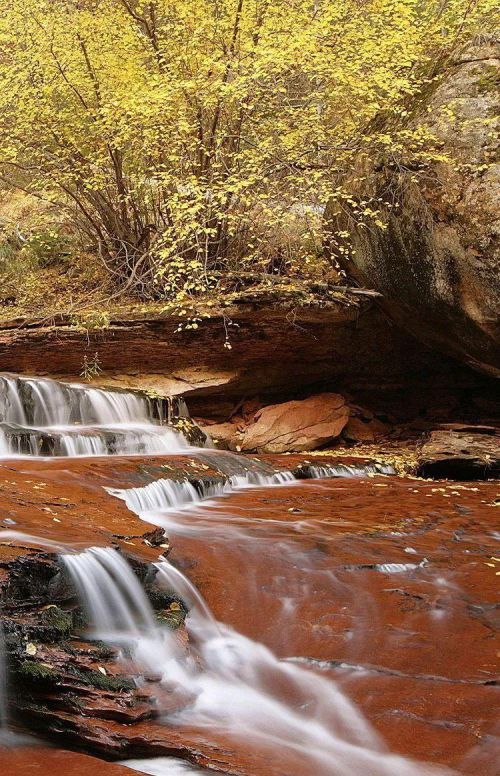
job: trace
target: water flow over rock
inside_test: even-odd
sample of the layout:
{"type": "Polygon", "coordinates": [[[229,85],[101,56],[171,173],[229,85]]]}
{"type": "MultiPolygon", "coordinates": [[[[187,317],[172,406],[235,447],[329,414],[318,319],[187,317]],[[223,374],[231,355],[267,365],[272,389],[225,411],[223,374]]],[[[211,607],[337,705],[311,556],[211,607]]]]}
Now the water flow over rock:
{"type": "MultiPolygon", "coordinates": [[[[156,583],[185,597],[193,605],[187,623],[193,646],[191,653],[181,649],[171,632],[160,628],[152,619],[150,605],[135,576],[124,560],[114,550],[93,548],[77,555],[64,555],[63,560],[91,617],[97,635],[127,645],[138,674],[161,671],[163,685],[185,699],[184,708],[164,720],[165,724],[185,725],[206,730],[224,730],[234,741],[243,740],[276,752],[297,762],[301,776],[321,773],[325,776],[359,776],[362,772],[374,776],[422,776],[439,772],[430,767],[415,765],[400,757],[387,754],[381,742],[357,709],[332,680],[299,665],[280,661],[266,647],[239,634],[214,619],[198,591],[182,573],[164,561],[156,563],[156,583]]],[[[170,770],[161,768],[152,772],[168,774],[170,770]]]]}
{"type": "Polygon", "coordinates": [[[305,465],[294,471],[274,471],[267,465],[255,460],[225,452],[204,452],[203,456],[212,461],[218,469],[229,474],[225,480],[217,481],[196,480],[194,483],[188,480],[158,479],[142,487],[124,489],[106,488],[108,493],[124,501],[129,509],[140,516],[157,511],[165,512],[192,507],[215,498],[219,498],[239,490],[255,487],[269,487],[281,485],[290,485],[298,480],[309,479],[322,479],[336,477],[362,477],[372,473],[383,474],[394,474],[394,468],[378,464],[368,464],[363,466],[337,465],[305,465]],[[247,465],[253,467],[248,470],[247,465]]]}
{"type": "Polygon", "coordinates": [[[154,629],[154,617],[152,609],[139,582],[126,562],[119,553],[108,548],[95,547],[78,554],[63,554],[61,558],[79,593],[92,625],[95,638],[113,641],[125,634],[133,638],[154,629]]]}
{"type": "Polygon", "coordinates": [[[129,509],[139,515],[158,510],[178,509],[195,505],[204,501],[223,496],[240,489],[252,487],[267,487],[295,482],[295,476],[290,472],[278,472],[272,473],[253,471],[244,471],[244,465],[239,461],[241,473],[229,476],[226,480],[217,482],[197,480],[195,484],[187,480],[181,481],[166,479],[156,480],[143,487],[124,489],[107,488],[108,493],[123,500],[129,509]]]}
{"type": "Polygon", "coordinates": [[[67,384],[45,379],[36,379],[5,375],[0,377],[0,456],[78,456],[152,454],[173,453],[186,450],[189,446],[182,434],[165,424],[175,418],[186,417],[187,409],[183,400],[168,401],[119,391],[107,391],[76,384],[67,384]]]}
{"type": "Polygon", "coordinates": [[[149,760],[132,760],[121,763],[130,769],[152,776],[202,776],[205,774],[213,774],[212,770],[209,771],[192,766],[191,764],[176,758],[159,757],[149,760]]]}

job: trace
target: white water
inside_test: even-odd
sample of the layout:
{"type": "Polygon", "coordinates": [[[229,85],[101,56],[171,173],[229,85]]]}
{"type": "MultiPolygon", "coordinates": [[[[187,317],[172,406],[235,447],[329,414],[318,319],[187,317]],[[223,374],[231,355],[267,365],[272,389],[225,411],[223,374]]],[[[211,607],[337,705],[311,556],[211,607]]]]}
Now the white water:
{"type": "Polygon", "coordinates": [[[124,634],[132,638],[154,630],[154,617],[153,612],[139,582],[119,553],[108,548],[94,547],[80,554],[62,554],[62,559],[71,576],[93,626],[93,636],[98,639],[114,640],[124,634]]]}
{"type": "MultiPolygon", "coordinates": [[[[0,375],[0,457],[25,456],[77,456],[159,454],[182,452],[189,447],[181,433],[160,423],[165,420],[161,403],[131,393],[96,389],[77,384],[68,384],[46,379],[36,379],[0,375]]],[[[187,412],[185,403],[179,399],[177,403],[177,416],[185,416],[187,412]]]]}
{"type": "Polygon", "coordinates": [[[198,504],[204,501],[230,494],[236,490],[252,487],[269,487],[275,485],[289,484],[295,481],[294,475],[290,472],[276,472],[271,474],[253,471],[248,471],[243,474],[230,476],[223,482],[207,482],[199,481],[197,487],[187,480],[177,481],[166,479],[158,479],[143,487],[124,489],[106,488],[107,492],[124,501],[129,509],[139,515],[144,515],[150,512],[176,510],[181,508],[198,504]]]}
{"type": "Polygon", "coordinates": [[[134,770],[154,776],[201,776],[205,774],[214,773],[193,766],[187,762],[174,758],[161,757],[157,758],[144,760],[131,760],[119,763],[134,770]]]}
{"type": "MultiPolygon", "coordinates": [[[[232,739],[251,746],[257,755],[272,751],[274,759],[297,764],[287,776],[422,776],[444,772],[390,754],[358,710],[331,679],[303,665],[279,660],[269,648],[216,621],[196,587],[179,571],[165,561],[156,564],[156,583],[180,596],[191,610],[187,620],[191,650],[185,651],[169,629],[159,627],[145,593],[126,561],[113,549],[93,548],[77,554],[61,553],[62,560],[73,581],[92,624],[92,636],[118,646],[131,657],[135,679],[160,674],[163,685],[186,702],[182,711],[164,720],[165,724],[202,729],[206,738],[223,731],[232,739]]],[[[175,452],[187,446],[180,434],[154,423],[147,401],[130,394],[112,394],[83,386],[69,386],[51,381],[0,377],[0,455],[24,454],[38,455],[48,437],[58,455],[83,455],[175,452]]],[[[140,515],[158,515],[158,522],[175,530],[202,532],[203,520],[185,510],[240,489],[294,483],[294,475],[252,468],[241,474],[241,459],[227,454],[228,478],[224,483],[208,485],[160,480],[143,488],[109,490],[140,515]],[[177,515],[183,510],[184,520],[177,515]]],[[[143,771],[162,776],[203,772],[168,757],[143,763],[143,771]]],[[[310,466],[306,477],[356,476],[366,473],[366,468],[310,466]]],[[[0,533],[0,541],[14,539],[61,551],[57,545],[13,532],[0,533]]],[[[7,712],[0,668],[0,725],[7,712]]],[[[227,520],[226,538],[246,534],[227,520]]],[[[138,768],[141,763],[131,762],[130,767],[138,768]]],[[[213,535],[213,525],[206,529],[213,535]]]]}
{"type": "MultiPolygon", "coordinates": [[[[225,731],[232,739],[276,751],[288,761],[297,761],[305,769],[294,773],[330,776],[422,776],[444,772],[429,766],[412,764],[403,758],[386,752],[382,743],[358,710],[333,681],[300,665],[278,660],[268,648],[215,621],[199,593],[184,575],[165,561],[157,563],[157,584],[186,598],[193,606],[186,622],[196,657],[181,650],[171,631],[159,627],[153,620],[150,605],[135,576],[124,560],[112,549],[93,548],[77,555],[63,555],[63,561],[69,570],[99,638],[129,646],[138,674],[160,670],[162,684],[187,701],[183,710],[164,720],[165,724],[194,727],[204,730],[225,731]]],[[[172,774],[171,760],[163,770],[162,762],[152,760],[150,773],[172,774]]]]}
{"type": "MultiPolygon", "coordinates": [[[[167,479],[158,479],[145,486],[125,489],[106,488],[108,493],[124,501],[129,509],[136,514],[146,519],[152,517],[155,513],[166,514],[208,502],[216,498],[220,498],[240,490],[291,484],[298,481],[291,471],[269,471],[266,466],[262,468],[228,476],[226,480],[217,482],[199,480],[196,486],[187,480],[179,481],[167,479]]],[[[307,470],[307,479],[320,479],[336,477],[358,477],[365,476],[369,473],[388,474],[394,473],[392,468],[378,465],[357,466],[333,465],[315,466],[310,465],[307,470]]],[[[225,453],[210,454],[216,457],[218,467],[222,469],[225,461],[235,462],[232,455],[225,453]]],[[[240,470],[243,464],[240,457],[238,463],[240,470]]],[[[167,527],[173,527],[170,521],[167,527]]]]}

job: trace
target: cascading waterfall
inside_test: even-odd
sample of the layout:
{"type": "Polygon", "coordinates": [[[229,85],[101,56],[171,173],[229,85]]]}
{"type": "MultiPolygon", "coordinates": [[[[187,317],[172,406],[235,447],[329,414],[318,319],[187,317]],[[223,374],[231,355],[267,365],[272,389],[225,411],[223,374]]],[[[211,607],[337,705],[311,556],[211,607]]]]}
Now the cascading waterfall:
{"type": "Polygon", "coordinates": [[[126,634],[129,638],[137,638],[141,633],[150,632],[154,627],[154,618],[153,611],[139,582],[119,553],[107,548],[95,547],[79,554],[62,554],[61,558],[74,583],[93,628],[93,636],[97,639],[114,641],[126,634]]]}
{"type": "MultiPolygon", "coordinates": [[[[105,488],[108,493],[124,501],[129,509],[139,515],[159,510],[166,511],[173,509],[177,510],[198,504],[204,501],[230,494],[236,490],[252,487],[269,487],[275,485],[289,484],[295,481],[294,475],[290,472],[276,472],[271,474],[253,471],[248,471],[242,474],[229,476],[225,481],[217,482],[204,482],[200,479],[195,486],[190,480],[177,481],[166,479],[158,479],[143,487],[124,489],[105,488]]],[[[219,460],[223,457],[219,454],[219,460]]]]}
{"type": "Polygon", "coordinates": [[[188,414],[185,403],[182,399],[168,402],[120,391],[102,390],[76,384],[67,384],[47,379],[37,379],[0,375],[0,457],[25,456],[77,456],[159,454],[184,452],[189,446],[181,433],[163,424],[174,417],[184,417],[188,414]]]}
{"type": "Polygon", "coordinates": [[[394,468],[390,465],[377,463],[370,463],[362,465],[336,464],[337,465],[322,465],[308,464],[301,469],[300,479],[321,479],[341,477],[367,477],[375,474],[392,475],[396,473],[394,468]]]}
{"type": "MultiPolygon", "coordinates": [[[[412,763],[388,752],[359,711],[330,677],[299,661],[281,660],[266,646],[239,633],[216,619],[198,590],[183,573],[163,559],[154,565],[155,583],[182,598],[189,611],[186,623],[191,643],[188,652],[169,629],[159,624],[141,584],[124,558],[114,549],[95,547],[75,554],[52,542],[25,536],[23,541],[32,541],[58,554],[75,587],[91,623],[91,636],[120,648],[138,683],[146,676],[161,676],[162,685],[186,701],[182,709],[164,719],[165,724],[223,732],[233,739],[277,750],[301,765],[300,776],[361,776],[430,776],[444,771],[412,763]]],[[[0,376],[0,455],[60,455],[65,456],[156,453],[194,451],[179,433],[161,424],[173,416],[141,396],[43,380],[0,376]]],[[[141,488],[107,489],[109,493],[123,500],[131,510],[150,521],[184,533],[204,531],[203,519],[195,516],[196,510],[234,492],[248,488],[293,485],[297,480],[393,473],[391,467],[307,464],[294,471],[279,472],[260,462],[229,453],[196,450],[225,474],[221,481],[206,479],[177,481],[160,479],[141,488]]],[[[204,773],[177,761],[163,758],[149,764],[129,763],[149,774],[204,773]]],[[[0,731],[6,727],[7,709],[2,645],[0,640],[0,731]]],[[[233,547],[235,536],[246,536],[238,521],[225,516],[223,531],[233,547]]],[[[17,532],[2,532],[0,540],[22,538],[17,532]]],[[[176,416],[187,415],[184,403],[177,405],[176,416]]],[[[208,529],[215,536],[216,520],[208,529]]]]}
{"type": "Polygon", "coordinates": [[[430,767],[413,764],[399,756],[388,754],[377,736],[351,701],[343,694],[334,681],[303,666],[278,660],[270,650],[215,621],[201,595],[182,573],[163,560],[156,564],[156,583],[182,596],[193,605],[186,621],[195,655],[181,651],[171,631],[162,628],[154,622],[149,602],[128,564],[112,549],[92,548],[79,554],[61,556],[93,624],[95,635],[129,647],[137,672],[160,671],[162,685],[185,694],[186,704],[182,710],[164,720],[165,724],[186,725],[206,730],[223,730],[236,739],[275,748],[283,754],[299,758],[305,764],[303,773],[336,776],[422,776],[443,772],[430,767]]]}
{"type": "MultiPolygon", "coordinates": [[[[341,477],[361,477],[371,473],[382,474],[394,474],[393,467],[377,464],[369,464],[365,466],[330,465],[318,466],[309,465],[295,474],[291,471],[271,471],[268,466],[251,461],[253,466],[258,469],[248,470],[238,474],[232,474],[223,481],[218,482],[198,480],[195,484],[188,480],[158,479],[142,487],[121,489],[106,488],[108,493],[124,501],[129,509],[140,516],[147,516],[151,513],[176,511],[198,505],[216,498],[220,498],[239,490],[257,487],[269,487],[281,485],[289,485],[303,479],[319,479],[341,477]]],[[[230,453],[211,453],[203,457],[212,457],[216,462],[219,469],[224,470],[224,464],[233,459],[230,453]]],[[[238,465],[241,472],[242,460],[238,458],[238,465]]]]}
{"type": "Polygon", "coordinates": [[[168,631],[157,626],[152,607],[139,582],[127,563],[118,552],[107,548],[95,547],[78,554],[61,554],[60,557],[72,580],[86,612],[91,628],[90,636],[118,647],[134,657],[141,671],[156,673],[160,654],[167,660],[167,655],[176,656],[179,648],[172,640],[168,631]]]}

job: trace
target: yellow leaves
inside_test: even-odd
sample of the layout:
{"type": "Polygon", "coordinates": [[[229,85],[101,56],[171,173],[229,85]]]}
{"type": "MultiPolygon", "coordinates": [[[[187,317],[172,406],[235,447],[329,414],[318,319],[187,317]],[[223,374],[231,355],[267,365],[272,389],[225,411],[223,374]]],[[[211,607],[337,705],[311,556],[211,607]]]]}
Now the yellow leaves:
{"type": "Polygon", "coordinates": [[[495,569],[495,575],[500,576],[500,571],[499,567],[500,563],[500,558],[495,557],[491,556],[489,561],[484,561],[483,564],[491,568],[495,569]]]}
{"type": "MultiPolygon", "coordinates": [[[[288,261],[313,263],[321,240],[321,208],[332,197],[351,206],[359,218],[385,228],[377,203],[358,203],[332,184],[340,171],[350,169],[354,153],[401,152],[408,150],[419,160],[429,159],[429,138],[423,130],[405,128],[408,101],[426,80],[421,74],[449,39],[458,41],[480,22],[480,11],[466,0],[450,0],[438,11],[431,0],[319,0],[276,0],[272,3],[245,3],[237,20],[234,0],[136,0],[137,15],[115,0],[70,3],[47,0],[0,0],[0,164],[2,176],[15,185],[54,198],[70,211],[75,230],[83,222],[100,247],[104,230],[113,244],[121,239],[121,223],[114,234],[112,226],[122,218],[133,221],[130,232],[141,233],[143,224],[152,224],[155,230],[154,277],[173,298],[182,293],[192,296],[207,288],[206,266],[221,251],[237,250],[247,266],[274,252],[278,241],[288,261]],[[382,111],[391,118],[390,128],[376,133],[372,120],[382,111]]],[[[492,0],[483,0],[485,11],[492,9],[492,0]]]]}

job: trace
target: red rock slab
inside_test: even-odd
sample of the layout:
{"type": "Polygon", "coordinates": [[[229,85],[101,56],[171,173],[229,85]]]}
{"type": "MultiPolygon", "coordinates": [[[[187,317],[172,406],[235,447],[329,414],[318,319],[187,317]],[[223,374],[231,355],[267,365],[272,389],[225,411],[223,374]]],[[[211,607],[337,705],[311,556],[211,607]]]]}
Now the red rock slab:
{"type": "MultiPolygon", "coordinates": [[[[155,457],[141,456],[125,458],[115,457],[68,459],[17,459],[0,461],[0,530],[13,530],[42,537],[58,543],[79,546],[121,544],[126,554],[149,558],[157,557],[162,550],[150,548],[141,537],[152,528],[127,509],[124,503],[107,493],[104,487],[134,487],[144,485],[154,479],[167,476],[173,472],[182,475],[197,476],[211,472],[205,463],[187,455],[183,456],[155,457]]],[[[22,542],[13,539],[11,548],[3,542],[0,546],[0,563],[18,556],[22,542]]]]}
{"type": "MultiPolygon", "coordinates": [[[[289,750],[260,738],[250,738],[247,733],[238,738],[220,729],[199,729],[164,725],[154,722],[140,723],[127,729],[111,721],[90,719],[84,721],[72,720],[73,739],[80,746],[98,746],[102,752],[105,745],[115,756],[118,751],[121,758],[141,758],[168,757],[179,758],[215,773],[230,776],[319,776],[323,776],[320,764],[311,756],[315,752],[294,750],[292,741],[289,750]]],[[[57,720],[64,724],[64,715],[57,714],[57,720]]],[[[422,765],[422,773],[428,776],[428,770],[422,765]]],[[[457,776],[446,771],[442,776],[457,776]]],[[[371,776],[369,769],[365,776],[371,776]]],[[[427,756],[424,761],[430,761],[427,756]]]]}
{"type": "Polygon", "coordinates": [[[379,659],[394,650],[390,667],[402,670],[422,653],[428,673],[452,673],[459,657],[463,662],[454,673],[470,676],[488,669],[488,651],[493,649],[492,631],[497,579],[495,571],[496,543],[493,538],[495,485],[490,483],[456,491],[455,485],[443,488],[435,483],[380,477],[367,480],[340,479],[237,493],[200,513],[208,532],[197,539],[175,536],[172,556],[202,591],[218,617],[248,635],[262,640],[281,654],[344,659],[353,654],[379,659]],[[237,542],[231,531],[224,536],[229,515],[254,540],[237,542]],[[374,568],[386,564],[413,564],[419,568],[403,573],[384,573],[374,568]],[[294,598],[297,607],[283,627],[283,602],[280,596],[294,598]],[[481,648],[467,650],[470,640],[481,648]],[[448,638],[459,631],[461,639],[448,638]]]}
{"type": "MultiPolygon", "coordinates": [[[[196,539],[172,535],[173,559],[201,589],[218,618],[273,648],[281,657],[306,657],[328,662],[327,669],[345,663],[367,672],[344,685],[398,752],[455,765],[475,741],[483,754],[494,731],[495,631],[494,608],[498,551],[494,540],[496,488],[492,483],[449,484],[383,477],[301,482],[288,487],[250,490],[221,499],[217,506],[183,514],[183,519],[204,521],[207,532],[196,539]],[[400,574],[382,571],[376,567],[388,563],[412,563],[418,567],[400,574]],[[238,539],[231,527],[242,529],[238,539]]],[[[20,498],[11,504],[30,527],[50,526],[51,537],[72,536],[106,542],[118,534],[137,537],[151,527],[127,511],[125,505],[104,493],[102,484],[126,487],[143,483],[137,460],[112,461],[108,458],[83,462],[30,462],[30,466],[9,465],[9,498],[20,498]],[[49,498],[66,495],[70,488],[74,507],[66,523],[53,523],[44,511],[44,503],[57,510],[49,498]]],[[[165,755],[180,756],[227,773],[248,776],[310,776],[307,765],[247,741],[229,740],[222,731],[204,731],[164,726],[153,720],[126,726],[116,721],[72,715],[56,709],[47,713],[71,741],[108,755],[123,757],[165,755]]],[[[138,538],[125,539],[127,552],[150,552],[138,538]]],[[[151,459],[161,477],[160,459],[151,459]]]]}
{"type": "Polygon", "coordinates": [[[476,747],[487,746],[497,732],[499,692],[498,687],[435,681],[368,671],[338,669],[331,673],[347,695],[359,704],[374,726],[383,737],[390,751],[408,755],[417,760],[445,763],[461,770],[466,756],[476,747]]]}
{"type": "Polygon", "coordinates": [[[376,477],[363,480],[347,479],[300,483],[287,487],[238,493],[208,511],[211,530],[199,538],[172,536],[172,557],[200,588],[217,617],[247,635],[267,644],[282,657],[304,656],[335,665],[343,664],[366,671],[347,688],[397,752],[456,766],[473,745],[486,746],[494,731],[498,692],[497,586],[500,563],[494,532],[496,487],[495,483],[432,483],[409,479],[376,477]],[[398,573],[379,569],[385,564],[413,564],[417,567],[398,573]],[[244,528],[244,539],[225,533],[228,525],[244,528]]]}
{"type": "MultiPolygon", "coordinates": [[[[108,545],[112,542],[121,543],[126,554],[144,557],[157,557],[159,550],[152,550],[142,539],[143,534],[152,528],[127,509],[124,503],[106,492],[104,487],[125,488],[143,486],[155,479],[172,476],[195,477],[221,474],[209,464],[209,458],[186,455],[149,456],[36,459],[23,458],[0,461],[0,530],[12,530],[43,537],[57,543],[87,546],[92,544],[108,545]]],[[[3,541],[0,545],[0,563],[19,556],[20,541],[13,541],[11,547],[3,541]]],[[[292,468],[300,463],[300,456],[270,459],[275,468],[292,468]]]]}
{"type": "Polygon", "coordinates": [[[4,776],[46,776],[50,774],[54,776],[94,776],[97,772],[103,776],[130,776],[132,772],[128,768],[115,764],[109,763],[87,755],[53,748],[29,747],[6,749],[0,748],[0,773],[4,776]]]}

